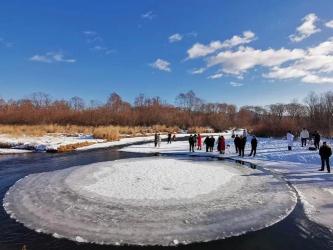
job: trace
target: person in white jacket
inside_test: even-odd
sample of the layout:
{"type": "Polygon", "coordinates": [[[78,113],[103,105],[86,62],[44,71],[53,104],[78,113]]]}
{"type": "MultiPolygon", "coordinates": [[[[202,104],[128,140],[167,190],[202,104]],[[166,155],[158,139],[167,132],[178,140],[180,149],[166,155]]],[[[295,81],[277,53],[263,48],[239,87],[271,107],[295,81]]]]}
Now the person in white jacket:
{"type": "Polygon", "coordinates": [[[293,143],[294,139],[294,135],[290,132],[292,131],[288,131],[287,135],[286,136],[288,143],[288,150],[292,150],[293,143]]]}
{"type": "Polygon", "coordinates": [[[301,141],[302,147],[307,145],[307,140],[308,140],[310,136],[309,137],[309,133],[307,129],[303,128],[300,134],[301,141]]]}

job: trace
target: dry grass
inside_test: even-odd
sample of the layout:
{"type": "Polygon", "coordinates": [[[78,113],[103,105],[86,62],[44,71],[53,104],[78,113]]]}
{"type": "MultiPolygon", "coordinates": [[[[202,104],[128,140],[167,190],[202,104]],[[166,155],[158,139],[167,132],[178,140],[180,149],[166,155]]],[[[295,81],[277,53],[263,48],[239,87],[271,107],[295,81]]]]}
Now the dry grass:
{"type": "Polygon", "coordinates": [[[119,129],[118,127],[108,126],[106,127],[98,127],[93,130],[93,137],[99,139],[105,139],[109,141],[119,140],[120,136],[119,129]]]}
{"type": "Polygon", "coordinates": [[[84,126],[70,125],[64,126],[62,125],[52,124],[50,125],[0,125],[0,134],[7,134],[13,136],[43,136],[47,134],[62,134],[69,135],[86,134],[90,134],[99,139],[105,139],[110,141],[119,140],[122,136],[126,135],[131,136],[141,136],[149,134],[156,132],[164,133],[171,132],[178,132],[180,128],[174,127],[168,127],[164,125],[157,125],[150,127],[140,127],[118,126],[100,126],[96,127],[90,126],[84,126]]]}
{"type": "Polygon", "coordinates": [[[87,134],[91,133],[92,129],[92,127],[71,125],[63,126],[55,124],[50,124],[52,125],[0,125],[0,134],[8,134],[14,136],[20,136],[24,135],[31,136],[42,136],[48,134],[56,133],[63,134],[76,134],[80,133],[87,134]]]}
{"type": "Polygon", "coordinates": [[[95,143],[85,141],[85,142],[76,143],[74,144],[62,145],[58,148],[57,152],[63,153],[64,152],[69,152],[73,151],[78,148],[81,147],[88,146],[93,144],[95,143]]]}
{"type": "Polygon", "coordinates": [[[209,133],[213,131],[210,131],[210,129],[206,127],[191,127],[188,129],[188,133],[209,133]]]}

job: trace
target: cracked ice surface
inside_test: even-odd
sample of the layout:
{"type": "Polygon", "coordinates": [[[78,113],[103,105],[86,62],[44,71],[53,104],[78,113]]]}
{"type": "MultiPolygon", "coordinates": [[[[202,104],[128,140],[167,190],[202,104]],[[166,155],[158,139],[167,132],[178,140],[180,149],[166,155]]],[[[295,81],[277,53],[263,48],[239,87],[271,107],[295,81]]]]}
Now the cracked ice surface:
{"type": "Polygon", "coordinates": [[[206,241],[224,238],[267,227],[285,218],[294,208],[296,201],[294,194],[284,182],[262,172],[231,163],[207,161],[195,161],[157,157],[104,162],[57,171],[30,175],[17,182],[7,193],[4,200],[4,207],[11,216],[28,227],[37,231],[82,242],[94,242],[102,244],[118,244],[165,245],[206,241]]]}

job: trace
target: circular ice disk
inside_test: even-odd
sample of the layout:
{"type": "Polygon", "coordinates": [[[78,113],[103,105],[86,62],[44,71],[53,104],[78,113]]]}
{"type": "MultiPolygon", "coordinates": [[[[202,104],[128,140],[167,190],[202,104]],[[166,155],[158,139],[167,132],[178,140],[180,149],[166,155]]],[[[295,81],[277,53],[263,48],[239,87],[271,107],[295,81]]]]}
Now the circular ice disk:
{"type": "Polygon", "coordinates": [[[4,201],[4,206],[8,214],[32,229],[82,242],[91,242],[106,244],[171,245],[176,242],[185,244],[220,239],[263,228],[278,222],[289,214],[295,206],[296,200],[295,195],[285,183],[268,174],[236,164],[216,161],[198,161],[157,157],[145,157],[147,158],[130,159],[99,163],[56,171],[31,175],[20,180],[7,192],[4,201]]]}
{"type": "Polygon", "coordinates": [[[119,162],[111,168],[98,168],[91,176],[96,180],[92,184],[81,187],[86,191],[99,195],[117,199],[152,200],[177,199],[189,199],[201,195],[207,194],[216,190],[222,185],[225,185],[235,174],[223,168],[215,168],[208,165],[201,165],[196,167],[193,163],[187,161],[183,161],[171,159],[155,160],[157,159],[147,159],[143,161],[129,162],[119,162]]]}

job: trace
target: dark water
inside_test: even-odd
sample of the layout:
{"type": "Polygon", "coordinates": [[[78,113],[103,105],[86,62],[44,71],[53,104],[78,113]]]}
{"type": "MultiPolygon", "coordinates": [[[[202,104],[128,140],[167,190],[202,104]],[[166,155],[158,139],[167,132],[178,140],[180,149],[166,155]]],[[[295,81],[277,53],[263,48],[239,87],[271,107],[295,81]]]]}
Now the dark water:
{"type": "MultiPolygon", "coordinates": [[[[23,245],[26,245],[28,250],[48,250],[52,249],[63,250],[70,250],[77,249],[84,250],[91,249],[96,250],[117,249],[121,250],[126,249],[161,249],[167,247],[144,247],[124,246],[120,247],[78,243],[63,239],[56,239],[48,235],[40,234],[26,228],[8,217],[2,206],[2,200],[7,190],[19,179],[29,174],[34,173],[57,170],[83,164],[135,157],[148,156],[140,154],[121,152],[117,151],[117,147],[112,149],[105,149],[86,152],[79,152],[64,154],[39,154],[41,153],[12,156],[0,156],[0,198],[1,202],[0,211],[0,250],[16,250],[21,249],[23,245]]],[[[281,250],[290,249],[294,250],[327,249],[333,249],[333,234],[326,229],[308,220],[304,214],[302,206],[299,202],[294,211],[284,220],[268,228],[241,236],[233,237],[223,240],[177,247],[176,249],[213,249],[244,250],[259,250],[263,249],[276,250],[281,250]]]]}

